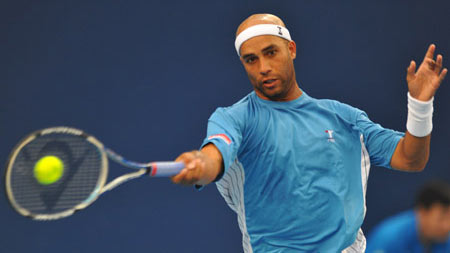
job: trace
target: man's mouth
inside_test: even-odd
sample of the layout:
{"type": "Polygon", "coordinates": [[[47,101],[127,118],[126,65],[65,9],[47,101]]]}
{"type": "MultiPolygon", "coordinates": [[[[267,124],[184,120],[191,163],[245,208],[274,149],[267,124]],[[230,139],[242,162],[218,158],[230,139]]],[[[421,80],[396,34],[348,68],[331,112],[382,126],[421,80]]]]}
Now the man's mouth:
{"type": "Polygon", "coordinates": [[[273,88],[275,86],[277,79],[268,79],[263,81],[263,86],[267,88],[273,88]]]}

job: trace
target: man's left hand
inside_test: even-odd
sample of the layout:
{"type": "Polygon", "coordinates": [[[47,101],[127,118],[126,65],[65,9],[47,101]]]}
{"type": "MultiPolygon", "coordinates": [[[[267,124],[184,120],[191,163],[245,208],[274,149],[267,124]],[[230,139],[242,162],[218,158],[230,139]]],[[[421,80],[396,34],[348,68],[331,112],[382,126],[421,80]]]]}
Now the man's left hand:
{"type": "Polygon", "coordinates": [[[433,44],[431,44],[428,49],[423,61],[419,67],[416,73],[416,63],[412,60],[407,70],[407,78],[409,92],[412,97],[421,101],[429,101],[433,97],[440,85],[444,79],[448,71],[446,68],[442,69],[443,57],[439,53],[434,61],[434,54],[436,46],[433,44]]]}

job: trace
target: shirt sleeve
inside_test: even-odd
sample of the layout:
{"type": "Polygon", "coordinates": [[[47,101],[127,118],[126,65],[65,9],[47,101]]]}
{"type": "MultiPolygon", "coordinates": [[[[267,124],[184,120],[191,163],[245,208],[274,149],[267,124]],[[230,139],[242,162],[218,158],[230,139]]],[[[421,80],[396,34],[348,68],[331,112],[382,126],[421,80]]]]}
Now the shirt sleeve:
{"type": "Polygon", "coordinates": [[[356,122],[357,127],[361,130],[363,135],[365,144],[369,154],[371,164],[378,166],[382,166],[391,169],[390,162],[393,154],[397,145],[400,140],[404,135],[404,133],[384,128],[380,125],[372,122],[364,112],[360,112],[357,117],[356,122]]]}
{"type": "Polygon", "coordinates": [[[398,244],[402,244],[406,238],[401,238],[405,232],[406,231],[398,231],[384,224],[384,226],[379,226],[374,229],[369,235],[367,239],[367,243],[366,250],[367,253],[377,253],[402,252],[406,249],[401,249],[398,244]]]}
{"type": "Polygon", "coordinates": [[[213,143],[217,147],[221,153],[223,159],[224,167],[224,174],[228,169],[231,164],[235,161],[242,139],[242,129],[241,125],[235,115],[232,116],[231,112],[226,109],[228,108],[218,108],[211,116],[208,121],[207,131],[207,135],[203,142],[201,146],[202,147],[209,143],[213,143]]]}

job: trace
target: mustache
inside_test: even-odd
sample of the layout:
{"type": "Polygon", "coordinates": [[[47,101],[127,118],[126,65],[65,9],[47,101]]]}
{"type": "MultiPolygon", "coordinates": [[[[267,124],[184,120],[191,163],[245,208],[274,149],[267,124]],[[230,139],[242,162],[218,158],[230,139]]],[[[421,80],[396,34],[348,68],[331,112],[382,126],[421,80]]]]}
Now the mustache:
{"type": "Polygon", "coordinates": [[[259,80],[258,82],[261,86],[262,85],[266,83],[271,83],[277,80],[281,80],[276,76],[271,76],[269,77],[265,77],[259,80]]]}

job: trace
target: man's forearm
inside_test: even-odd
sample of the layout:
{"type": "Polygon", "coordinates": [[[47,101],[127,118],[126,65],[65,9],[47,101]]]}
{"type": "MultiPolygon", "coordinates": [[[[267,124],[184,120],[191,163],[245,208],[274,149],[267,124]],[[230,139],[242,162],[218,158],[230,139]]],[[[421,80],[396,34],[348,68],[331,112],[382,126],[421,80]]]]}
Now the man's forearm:
{"type": "Polygon", "coordinates": [[[207,184],[213,182],[222,171],[223,169],[223,161],[222,156],[220,152],[214,144],[210,143],[205,146],[204,146],[200,152],[202,152],[204,156],[204,160],[206,164],[206,168],[202,179],[198,184],[203,184],[201,185],[207,184]]]}
{"type": "Polygon", "coordinates": [[[405,137],[401,139],[394,153],[393,157],[391,161],[391,166],[395,169],[412,172],[421,171],[424,169],[428,161],[430,148],[430,143],[431,135],[423,137],[417,137],[412,135],[408,132],[406,132],[405,137]]]}

